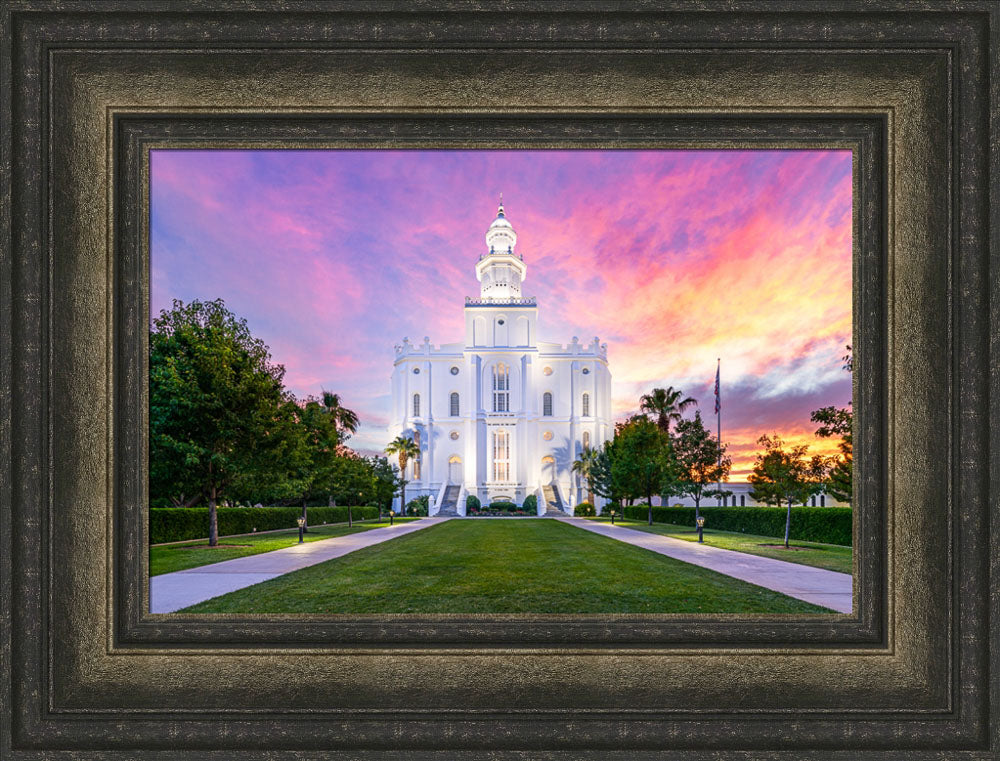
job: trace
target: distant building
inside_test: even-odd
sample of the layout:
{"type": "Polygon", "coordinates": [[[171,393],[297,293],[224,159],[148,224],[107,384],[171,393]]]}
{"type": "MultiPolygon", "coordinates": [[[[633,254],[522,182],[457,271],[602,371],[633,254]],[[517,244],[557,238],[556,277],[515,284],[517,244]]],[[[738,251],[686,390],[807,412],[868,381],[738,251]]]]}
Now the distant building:
{"type": "Polygon", "coordinates": [[[466,495],[476,495],[484,505],[502,499],[521,504],[528,495],[538,495],[539,512],[572,512],[572,506],[586,498],[586,487],[570,468],[585,447],[598,448],[613,437],[614,428],[611,407],[611,377],[607,360],[607,346],[596,338],[584,345],[575,337],[567,344],[538,341],[536,298],[521,295],[528,265],[514,250],[518,238],[501,205],[486,234],[486,250],[474,265],[481,292],[477,298],[465,298],[465,340],[433,347],[426,336],[418,346],[405,339],[395,349],[390,436],[405,434],[416,439],[422,453],[407,466],[407,498],[429,494],[433,503],[432,512],[464,514],[466,495]]]}
{"type": "MultiPolygon", "coordinates": [[[[735,481],[733,482],[723,482],[722,489],[731,492],[730,496],[724,497],[720,500],[714,496],[703,498],[700,503],[701,507],[724,506],[760,506],[764,504],[753,499],[750,493],[754,485],[744,481],[735,481]]],[[[847,503],[839,502],[830,494],[821,493],[810,497],[807,501],[807,506],[821,506],[825,507],[848,506],[847,503]]],[[[690,497],[671,496],[664,503],[669,506],[681,505],[687,507],[694,507],[694,500],[690,497]]],[[[653,498],[654,505],[663,504],[658,496],[653,498]]],[[[715,488],[713,484],[710,488],[715,488]]]]}

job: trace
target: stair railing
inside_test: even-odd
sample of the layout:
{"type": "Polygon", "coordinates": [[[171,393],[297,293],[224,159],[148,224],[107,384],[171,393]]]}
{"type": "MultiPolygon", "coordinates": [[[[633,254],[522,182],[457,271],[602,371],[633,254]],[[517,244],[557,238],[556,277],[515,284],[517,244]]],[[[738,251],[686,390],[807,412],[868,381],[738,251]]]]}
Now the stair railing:
{"type": "Polygon", "coordinates": [[[457,513],[462,517],[466,517],[466,498],[467,494],[465,484],[463,483],[460,489],[455,508],[457,513]]]}
{"type": "Polygon", "coordinates": [[[554,498],[556,505],[556,509],[563,513],[566,513],[565,505],[560,492],[558,483],[553,483],[552,486],[554,498]]]}
{"type": "Polygon", "coordinates": [[[448,486],[448,481],[444,480],[438,493],[436,499],[433,500],[429,511],[429,517],[436,515],[440,511],[440,507],[443,502],[444,496],[448,486]]]}

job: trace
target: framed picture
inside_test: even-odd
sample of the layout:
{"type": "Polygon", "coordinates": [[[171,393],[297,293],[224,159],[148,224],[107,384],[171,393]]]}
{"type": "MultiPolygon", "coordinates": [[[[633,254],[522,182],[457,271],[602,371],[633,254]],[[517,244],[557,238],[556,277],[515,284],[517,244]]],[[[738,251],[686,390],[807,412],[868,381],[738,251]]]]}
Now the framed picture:
{"type": "MultiPolygon", "coordinates": [[[[779,2],[738,6],[531,4],[493,8],[305,3],[290,8],[112,3],[57,7],[27,2],[5,5],[4,134],[9,245],[0,250],[0,387],[3,391],[2,598],[11,625],[3,628],[0,756],[26,759],[73,751],[84,757],[321,756],[683,758],[715,757],[992,758],[1000,747],[991,665],[995,664],[996,402],[997,281],[989,276],[996,229],[992,113],[996,111],[996,5],[983,2],[916,10],[898,3],[845,3],[830,12],[779,2]],[[213,153],[300,151],[314,157],[369,153],[361,171],[392,151],[427,156],[444,151],[610,156],[687,151],[837,153],[849,156],[854,471],[850,605],[843,611],[571,609],[343,609],[239,607],[159,611],[149,545],[155,520],[151,500],[190,502],[188,480],[157,481],[161,435],[155,319],[197,291],[170,293],[181,265],[163,268],[162,236],[185,232],[158,222],[163,158],[189,156],[173,166],[174,188],[197,188],[223,171],[207,163],[213,153]]],[[[582,483],[559,477],[558,427],[539,427],[528,470],[508,422],[487,419],[485,478],[466,478],[465,462],[425,460],[435,480],[399,462],[437,522],[458,509],[449,480],[500,512],[521,512],[532,489],[536,511],[563,510],[556,520],[613,529],[561,508],[581,504],[582,483]]],[[[508,190],[507,207],[489,209],[487,246],[470,269],[480,290],[459,306],[476,355],[479,326],[506,351],[527,317],[524,347],[532,344],[530,305],[514,237],[521,232],[508,190]]],[[[414,393],[437,405],[427,382],[470,371],[466,354],[437,373],[431,342],[417,336],[389,349],[385,377],[395,370],[402,413],[387,421],[387,433],[435,435],[414,393]]],[[[481,369],[493,416],[514,415],[509,371],[537,396],[537,417],[545,417],[544,387],[494,363],[481,369]]],[[[575,353],[581,393],[601,379],[603,344],[557,337],[575,353]]],[[[293,501],[311,532],[334,496],[285,485],[275,500],[293,501]]],[[[601,416],[606,400],[598,385],[566,422],[581,429],[601,416]]],[[[562,524],[468,517],[460,526],[562,524]]],[[[555,349],[537,377],[559,379],[555,349]]],[[[404,512],[411,502],[401,491],[390,507],[404,512]]],[[[613,437],[595,426],[587,445],[613,437]]],[[[297,422],[307,402],[285,410],[297,422]]]]}
{"type": "Polygon", "coordinates": [[[149,609],[152,613],[347,614],[852,614],[852,274],[854,155],[851,149],[398,149],[219,150],[160,148],[153,143],[145,154],[149,187],[149,310],[149,609]],[[482,187],[506,179],[509,200],[482,187]]]}

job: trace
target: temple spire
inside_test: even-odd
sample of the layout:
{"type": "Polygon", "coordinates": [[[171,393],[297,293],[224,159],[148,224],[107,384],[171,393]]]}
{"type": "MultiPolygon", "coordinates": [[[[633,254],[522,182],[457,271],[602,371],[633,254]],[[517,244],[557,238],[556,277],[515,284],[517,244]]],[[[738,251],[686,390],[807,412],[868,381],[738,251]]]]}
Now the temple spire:
{"type": "Polygon", "coordinates": [[[520,256],[513,251],[517,241],[517,235],[509,219],[506,217],[501,193],[497,214],[486,233],[487,253],[479,258],[476,268],[477,276],[481,284],[481,298],[509,299],[521,297],[521,283],[526,273],[526,268],[520,256]]]}

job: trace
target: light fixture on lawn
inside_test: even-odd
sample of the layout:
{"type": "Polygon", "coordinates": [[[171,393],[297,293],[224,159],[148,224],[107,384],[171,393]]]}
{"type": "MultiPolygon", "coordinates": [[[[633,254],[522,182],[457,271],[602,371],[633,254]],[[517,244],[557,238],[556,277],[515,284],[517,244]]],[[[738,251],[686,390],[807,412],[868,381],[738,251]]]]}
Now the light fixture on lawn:
{"type": "Polygon", "coordinates": [[[705,517],[697,517],[698,543],[703,543],[703,529],[705,521],[705,517]]]}
{"type": "Polygon", "coordinates": [[[390,526],[394,525],[393,524],[394,515],[394,511],[390,509],[389,513],[390,519],[390,526]]]}
{"type": "Polygon", "coordinates": [[[611,509],[610,513],[611,519],[611,524],[614,525],[615,516],[616,512],[615,509],[611,509]]]}
{"type": "Polygon", "coordinates": [[[303,543],[303,537],[306,520],[304,517],[299,517],[297,520],[299,532],[299,536],[298,543],[303,543]]]}

